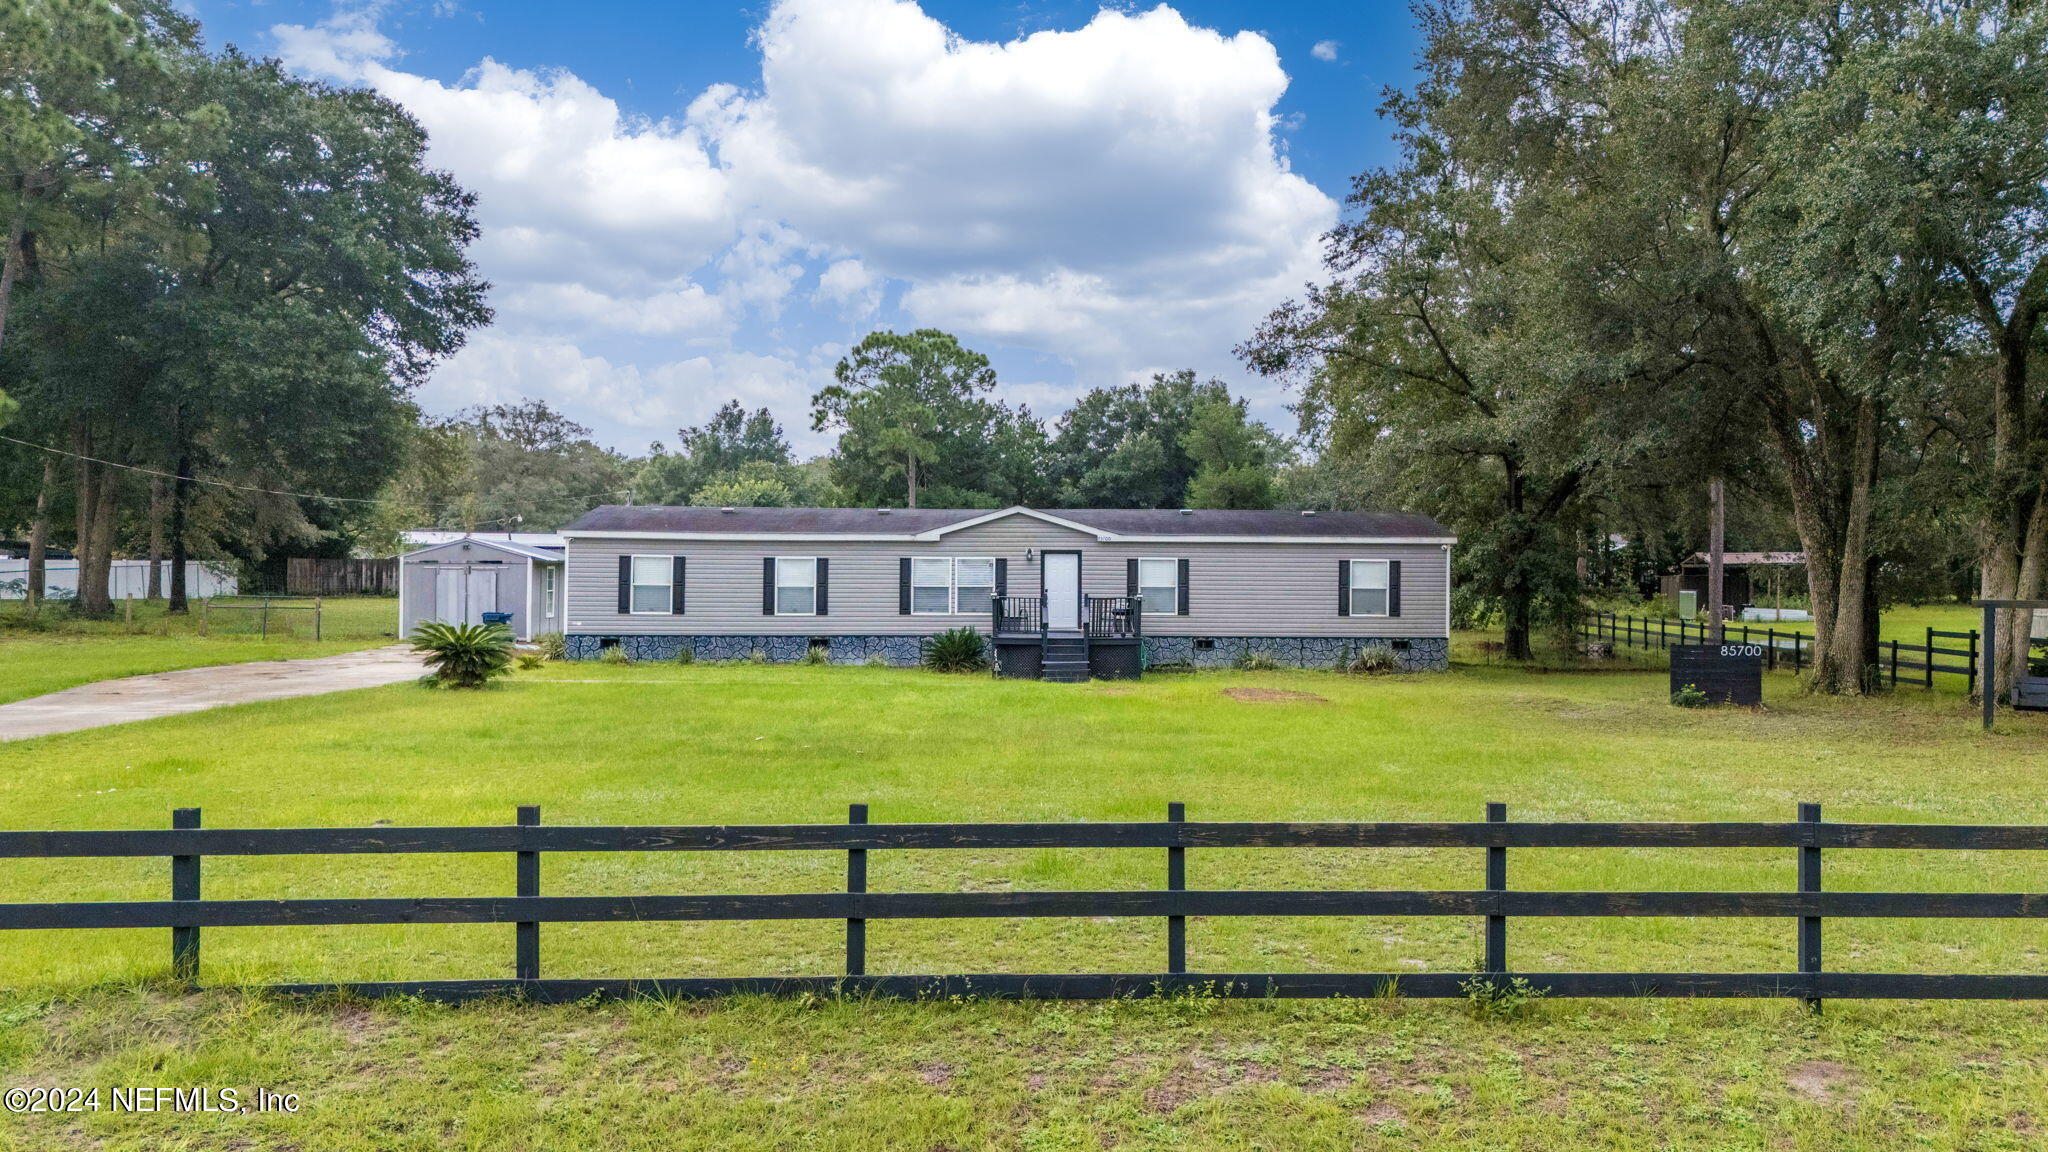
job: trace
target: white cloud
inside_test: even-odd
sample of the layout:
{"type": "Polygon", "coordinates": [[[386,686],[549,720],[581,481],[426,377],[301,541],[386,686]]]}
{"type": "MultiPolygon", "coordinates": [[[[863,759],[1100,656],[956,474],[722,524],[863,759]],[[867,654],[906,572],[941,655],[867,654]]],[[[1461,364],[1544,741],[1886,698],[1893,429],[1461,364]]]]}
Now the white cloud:
{"type": "Polygon", "coordinates": [[[1168,6],[1133,15],[1104,9],[1078,31],[1041,32],[1004,44],[962,41],[908,0],[780,0],[759,32],[764,67],[759,92],[712,88],[693,105],[689,117],[713,144],[739,198],[786,221],[814,241],[857,254],[865,269],[908,282],[903,305],[917,320],[1067,358],[1086,370],[1114,374],[1140,364],[1199,357],[1217,371],[1262,312],[1315,274],[1317,237],[1335,221],[1335,202],[1289,170],[1275,146],[1273,108],[1288,82],[1271,43],[1253,32],[1230,35],[1191,26],[1168,6]]]}
{"type": "MultiPolygon", "coordinates": [[[[422,399],[452,405],[527,395],[549,398],[589,424],[618,429],[623,444],[699,420],[729,395],[775,408],[798,437],[811,386],[828,374],[836,343],[792,352],[784,328],[809,323],[845,340],[848,326],[907,321],[950,328],[989,351],[1066,360],[1077,374],[1068,394],[1168,366],[1236,377],[1230,350],[1270,307],[1318,275],[1318,238],[1336,219],[1336,203],[1287,168],[1274,111],[1288,81],[1265,37],[1193,27],[1173,8],[1098,12],[1086,26],[998,43],[961,40],[910,0],[775,0],[756,36],[762,71],[755,87],[711,86],[675,118],[636,118],[584,79],[564,71],[515,69],[487,57],[452,84],[403,70],[397,46],[376,27],[376,6],[343,9],[319,25],[273,28],[279,54],[298,71],[372,87],[407,106],[431,133],[431,158],[479,196],[478,266],[494,284],[499,323],[438,373],[422,399]],[[901,315],[881,311],[895,288],[901,315]]],[[[1037,408],[1059,384],[1032,380],[1037,408]]]]}
{"type": "Polygon", "coordinates": [[[1340,45],[1339,41],[1326,39],[1316,42],[1311,49],[1311,55],[1316,59],[1327,62],[1333,62],[1338,59],[1340,45]]]}

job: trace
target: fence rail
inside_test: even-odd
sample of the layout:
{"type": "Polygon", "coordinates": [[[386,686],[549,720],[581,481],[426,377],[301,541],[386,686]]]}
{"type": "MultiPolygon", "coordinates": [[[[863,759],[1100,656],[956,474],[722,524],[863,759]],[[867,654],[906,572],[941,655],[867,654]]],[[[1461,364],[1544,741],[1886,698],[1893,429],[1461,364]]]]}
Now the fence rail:
{"type": "Polygon", "coordinates": [[[1822,924],[1826,918],[2048,918],[2048,893],[1824,892],[1820,878],[1825,849],[2048,850],[2048,826],[1825,823],[1812,803],[1787,822],[1510,822],[1504,805],[1490,803],[1483,822],[1197,822],[1174,803],[1163,822],[873,824],[856,804],[845,825],[543,826],[538,807],[520,807],[512,826],[306,829],[205,829],[198,809],[176,809],[169,830],[0,831],[0,858],[170,857],[171,900],[0,904],[0,930],[170,928],[174,976],[197,987],[202,928],[219,927],[460,923],[515,924],[511,978],[272,986],[287,993],[343,988],[367,995],[409,994],[455,999],[510,993],[545,1000],[572,1000],[595,994],[705,995],[834,990],[896,996],[979,994],[1047,998],[1098,998],[1190,989],[1235,996],[1457,996],[1519,976],[1557,996],[1790,996],[1815,1005],[1829,997],[2048,998],[2048,975],[1828,973],[1822,966],[1822,924]],[[843,976],[592,980],[541,978],[541,924],[571,922],[780,920],[844,920],[846,953],[843,976]],[[1155,916],[1167,921],[1163,970],[1150,973],[931,975],[870,975],[865,971],[868,922],[890,919],[1155,916]],[[1187,918],[1237,916],[1451,916],[1479,918],[1482,929],[1477,973],[1214,973],[1188,970],[1187,918]],[[1509,963],[1509,925],[1515,917],[1765,917],[1794,919],[1795,970],[1777,973],[1553,973],[1517,971],[1509,963]],[[511,853],[515,896],[202,900],[201,869],[205,856],[448,853],[511,853]],[[545,852],[844,851],[847,864],[845,891],[820,893],[543,896],[541,867],[545,852]],[[1022,848],[1165,849],[1165,885],[1155,891],[869,892],[866,867],[871,850],[1022,848]],[[1260,891],[1188,889],[1189,850],[1235,848],[1469,848],[1483,851],[1482,887],[1468,890],[1260,891]],[[1514,890],[1509,887],[1510,849],[1778,847],[1796,854],[1796,890],[1711,892],[1514,890]]]}
{"type": "MultiPolygon", "coordinates": [[[[1903,643],[1895,639],[1878,642],[1876,663],[1879,679],[1890,686],[1935,687],[1935,674],[1962,676],[1968,692],[1975,692],[1980,637],[1978,631],[1948,631],[1926,627],[1923,644],[1903,643]],[[1961,663],[1939,663],[1942,657],[1957,658],[1961,663]],[[1937,641],[1962,641],[1961,647],[1937,641]]],[[[1579,626],[1582,638],[1663,650],[1675,645],[1708,643],[1709,625],[1703,622],[1598,612],[1591,615],[1579,626]]],[[[1761,645],[1766,652],[1766,668],[1798,671],[1811,662],[1814,641],[1812,635],[1792,630],[1728,623],[1722,629],[1725,641],[1761,645]]]]}

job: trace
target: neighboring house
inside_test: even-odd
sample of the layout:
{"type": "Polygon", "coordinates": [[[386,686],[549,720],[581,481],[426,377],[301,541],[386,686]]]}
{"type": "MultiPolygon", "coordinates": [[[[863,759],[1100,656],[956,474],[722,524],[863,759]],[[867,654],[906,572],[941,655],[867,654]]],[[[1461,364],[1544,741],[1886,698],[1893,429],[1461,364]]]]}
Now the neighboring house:
{"type": "Polygon", "coordinates": [[[1385,647],[1405,670],[1447,667],[1449,532],[1424,515],[1351,512],[1095,510],[786,509],[604,506],[567,525],[567,641],[572,657],[591,657],[614,645],[638,659],[668,659],[687,649],[697,658],[795,660],[820,644],[834,663],[916,663],[924,637],[964,625],[991,637],[1002,674],[1053,679],[1134,675],[1147,665],[1226,666],[1252,651],[1294,666],[1331,667],[1365,647],[1385,647]]]}
{"type": "Polygon", "coordinates": [[[422,622],[482,623],[487,615],[506,624],[517,639],[528,640],[542,633],[563,631],[564,581],[563,547],[512,541],[504,533],[468,535],[447,533],[448,539],[404,554],[400,559],[399,602],[400,636],[410,636],[422,622]]]}

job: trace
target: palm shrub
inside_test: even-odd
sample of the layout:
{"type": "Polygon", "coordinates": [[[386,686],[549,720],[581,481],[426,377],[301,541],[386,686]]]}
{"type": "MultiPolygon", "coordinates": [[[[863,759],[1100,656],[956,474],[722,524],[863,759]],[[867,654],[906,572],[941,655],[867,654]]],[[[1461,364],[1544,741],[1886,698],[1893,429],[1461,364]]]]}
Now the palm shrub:
{"type": "Polygon", "coordinates": [[[923,664],[929,669],[940,672],[979,672],[989,668],[984,638],[972,628],[960,627],[936,634],[926,641],[923,653],[923,664]]]}
{"type": "Polygon", "coordinates": [[[546,632],[535,637],[535,642],[542,656],[549,661],[561,661],[567,659],[567,648],[565,634],[558,632],[546,632]]]}
{"type": "Polygon", "coordinates": [[[414,650],[422,653],[429,673],[422,681],[434,686],[461,689],[480,688],[508,671],[513,658],[513,637],[503,625],[453,624],[436,622],[419,625],[413,643],[414,650]]]}
{"type": "Polygon", "coordinates": [[[1376,647],[1361,647],[1352,654],[1343,666],[1346,671],[1357,674],[1376,674],[1392,672],[1397,669],[1397,662],[1392,652],[1386,648],[1376,647]]]}

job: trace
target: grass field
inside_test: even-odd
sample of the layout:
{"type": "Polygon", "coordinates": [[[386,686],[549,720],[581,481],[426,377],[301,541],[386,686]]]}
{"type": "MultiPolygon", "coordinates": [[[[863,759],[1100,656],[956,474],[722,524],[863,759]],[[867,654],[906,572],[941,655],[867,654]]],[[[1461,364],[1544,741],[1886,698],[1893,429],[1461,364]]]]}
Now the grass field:
{"type": "MultiPolygon", "coordinates": [[[[2048,1120],[2048,1013],[2034,1004],[1834,1003],[1819,1021],[1781,1003],[1542,1001],[1525,1021],[1476,1020],[1457,1003],[1385,1001],[903,1005],[761,1001],[557,1007],[307,1004],[220,992],[185,998],[152,984],[168,967],[167,932],[47,933],[11,937],[1,956],[0,1084],[261,1084],[308,1097],[298,1116],[0,1116],[0,1147],[430,1148],[1506,1148],[2037,1148],[2048,1120]]],[[[2023,715],[1984,735],[1960,699],[1923,693],[1849,702],[1811,698],[1773,677],[1762,712],[1673,710],[1654,672],[1552,673],[1466,666],[1448,675],[1358,679],[1323,673],[1156,675],[1138,684],[1047,685],[863,668],[609,666],[554,665],[473,697],[403,686],[217,711],[0,747],[0,826],[163,827],[173,806],[202,805],[208,826],[509,823],[515,804],[540,803],[547,823],[838,822],[857,800],[879,821],[1147,819],[1182,799],[1192,819],[1476,819],[1489,799],[1528,819],[1788,819],[1803,799],[1837,819],[2048,823],[2048,722],[2023,715]],[[1321,699],[1245,702],[1225,693],[1238,687],[1308,693],[1321,699]]],[[[509,975],[513,933],[503,926],[207,930],[207,983],[509,975]]],[[[1196,919],[1189,928],[1191,966],[1206,971],[1464,971],[1476,959],[1478,926],[1464,919],[1196,919]]],[[[838,924],[546,925],[543,971],[556,976],[832,973],[840,963],[838,924]]],[[[1164,928],[1155,920],[879,921],[869,926],[870,971],[1144,971],[1159,968],[1164,928]]],[[[1787,970],[1794,926],[1772,921],[1515,920],[1509,960],[1523,969],[1787,970]]],[[[510,894],[510,859],[443,857],[207,861],[210,898],[510,894]]],[[[543,886],[549,894],[831,890],[843,880],[843,857],[827,853],[549,856],[543,886]]],[[[1156,888],[1165,861],[1156,851],[871,852],[873,890],[1156,888]]],[[[2039,922],[1831,921],[1829,965],[1868,971],[2041,971],[2048,949],[2039,922]]],[[[1512,852],[1510,884],[1533,888],[1790,889],[1792,855],[1768,850],[1512,852]]],[[[1471,887],[1482,868],[1476,851],[1193,850],[1192,887],[1471,887]]],[[[2048,863],[2018,854],[1829,853],[1829,888],[2048,891],[2048,863]]],[[[0,900],[163,898],[164,861],[2,862],[0,900]]]]}
{"type": "MultiPolygon", "coordinates": [[[[392,597],[331,597],[321,602],[320,640],[313,639],[310,611],[272,612],[268,637],[260,634],[260,615],[243,606],[262,604],[260,598],[224,598],[208,614],[208,635],[200,636],[198,607],[185,617],[168,615],[160,602],[136,603],[133,624],[120,619],[93,621],[72,619],[61,604],[48,606],[31,618],[20,602],[0,602],[0,703],[110,678],[210,665],[328,655],[395,642],[397,603],[392,597]]],[[[273,602],[311,606],[310,599],[273,602]]]]}

